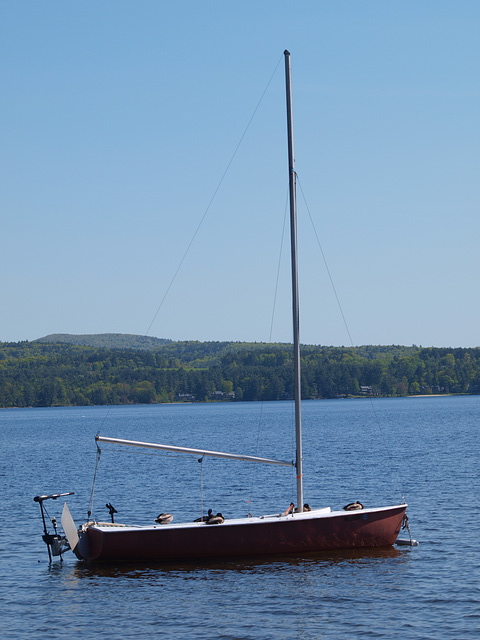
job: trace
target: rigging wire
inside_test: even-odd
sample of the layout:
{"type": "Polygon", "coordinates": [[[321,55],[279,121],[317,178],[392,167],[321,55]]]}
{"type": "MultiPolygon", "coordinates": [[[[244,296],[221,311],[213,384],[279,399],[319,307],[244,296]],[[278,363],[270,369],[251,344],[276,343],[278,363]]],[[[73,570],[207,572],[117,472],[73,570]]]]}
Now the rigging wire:
{"type": "Polygon", "coordinates": [[[340,311],[350,342],[351,346],[354,347],[353,341],[347,321],[336,289],[335,284],[328,265],[324,251],[322,246],[307,202],[302,187],[302,186],[297,173],[297,184],[299,185],[305,205],[314,233],[319,249],[321,253],[325,268],[340,311]]]}
{"type": "MultiPolygon", "coordinates": [[[[322,246],[304,193],[297,173],[297,180],[310,221],[325,267],[344,324],[350,342],[350,346],[355,350],[355,348],[349,327],[338,294],[331,272],[329,268],[325,253],[322,246]]],[[[391,469],[402,495],[403,500],[405,501],[401,487],[402,485],[398,470],[398,463],[396,463],[393,455],[389,447],[377,412],[374,405],[372,396],[369,399],[377,430],[380,435],[384,447],[390,460],[391,469]]]]}
{"type": "Polygon", "coordinates": [[[222,184],[231,166],[257,112],[283,58],[283,53],[276,65],[244,130],[217,185],[209,202],[177,267],[169,283],[161,301],[149,325],[145,335],[149,335],[151,329],[168,295],[195,240],[198,234],[222,184]]]}
{"type": "Polygon", "coordinates": [[[282,230],[277,269],[275,286],[271,320],[269,338],[269,342],[273,341],[272,340],[274,319],[277,299],[280,274],[281,262],[284,244],[286,224],[287,218],[288,206],[288,202],[289,196],[287,192],[282,230]]]}
{"type": "Polygon", "coordinates": [[[101,450],[99,446],[97,441],[96,443],[97,452],[96,455],[96,461],[94,474],[91,493],[87,517],[88,522],[93,512],[94,492],[98,468],[101,455],[101,450]]]}
{"type": "MultiPolygon", "coordinates": [[[[276,305],[280,278],[280,273],[284,242],[288,208],[289,193],[287,189],[286,201],[285,205],[283,223],[278,257],[276,277],[273,300],[269,337],[268,343],[271,343],[272,339],[276,305]]],[[[260,435],[261,435],[263,416],[264,400],[261,404],[259,420],[258,425],[255,455],[258,455],[260,435]]],[[[248,505],[253,501],[253,491],[256,473],[256,467],[254,466],[252,470],[252,473],[250,489],[250,499],[246,501],[248,505]]]]}
{"type": "Polygon", "coordinates": [[[206,456],[203,456],[197,460],[200,464],[201,469],[200,472],[200,492],[201,502],[200,517],[203,518],[203,465],[204,457],[206,456]]]}
{"type": "MultiPolygon", "coordinates": [[[[100,449],[97,442],[97,454],[95,470],[91,495],[88,514],[89,521],[93,512],[94,492],[98,468],[101,454],[109,453],[136,456],[152,456],[165,459],[179,459],[188,460],[191,456],[183,454],[176,454],[171,452],[153,451],[145,451],[133,448],[125,448],[112,446],[108,444],[100,449]]],[[[201,465],[200,470],[200,515],[204,518],[204,484],[205,476],[203,463],[205,462],[206,455],[200,458],[192,457],[201,465]]],[[[218,460],[214,458],[209,458],[209,462],[213,464],[213,468],[218,460]]],[[[243,508],[244,503],[242,498],[241,504],[243,508]]],[[[257,465],[253,465],[254,471],[257,465]]]]}

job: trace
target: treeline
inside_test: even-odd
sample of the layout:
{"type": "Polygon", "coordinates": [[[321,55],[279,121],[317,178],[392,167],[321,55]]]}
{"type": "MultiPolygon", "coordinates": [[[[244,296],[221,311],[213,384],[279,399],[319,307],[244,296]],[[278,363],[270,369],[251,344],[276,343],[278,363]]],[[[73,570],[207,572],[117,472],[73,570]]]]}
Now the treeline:
{"type": "MultiPolygon", "coordinates": [[[[0,407],[33,407],[227,400],[233,401],[280,400],[292,397],[293,382],[291,345],[277,345],[209,342],[168,342],[152,349],[117,349],[37,341],[14,343],[0,343],[0,407]]],[[[480,348],[461,349],[407,347],[396,346],[386,347],[369,346],[357,348],[302,346],[302,397],[307,398],[333,398],[365,395],[398,396],[421,394],[480,393],[480,348]]]]}

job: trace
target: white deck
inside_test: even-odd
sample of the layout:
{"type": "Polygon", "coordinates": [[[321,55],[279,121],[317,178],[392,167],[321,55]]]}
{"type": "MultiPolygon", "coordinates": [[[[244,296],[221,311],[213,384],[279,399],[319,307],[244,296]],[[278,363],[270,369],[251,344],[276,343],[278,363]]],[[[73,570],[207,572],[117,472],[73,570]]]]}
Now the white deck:
{"type": "Polygon", "coordinates": [[[259,517],[233,518],[227,519],[220,525],[208,525],[204,522],[190,522],[148,525],[128,525],[117,523],[87,523],[81,528],[93,527],[104,532],[123,531],[121,532],[129,531],[165,529],[191,529],[199,527],[215,527],[219,526],[224,527],[239,525],[250,525],[275,522],[284,522],[303,519],[307,520],[312,519],[335,517],[342,516],[349,517],[361,514],[365,514],[381,512],[387,509],[407,507],[404,504],[385,507],[369,508],[365,508],[361,510],[347,511],[342,510],[336,511],[332,511],[330,507],[327,507],[304,512],[285,515],[281,514],[272,514],[259,517]]]}

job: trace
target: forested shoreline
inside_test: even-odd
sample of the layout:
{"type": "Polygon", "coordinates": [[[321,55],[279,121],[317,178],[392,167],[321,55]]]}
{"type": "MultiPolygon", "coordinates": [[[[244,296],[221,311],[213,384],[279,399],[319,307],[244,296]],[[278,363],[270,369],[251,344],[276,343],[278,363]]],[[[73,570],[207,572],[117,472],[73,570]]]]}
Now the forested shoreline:
{"type": "MultiPolygon", "coordinates": [[[[292,397],[292,347],[287,344],[230,343],[222,342],[166,342],[151,348],[111,348],[54,342],[0,343],[0,408],[180,402],[280,400],[292,397]]],[[[462,393],[480,393],[480,348],[433,348],[390,346],[367,346],[354,348],[309,346],[302,346],[302,397],[307,398],[330,398],[368,396],[395,396],[462,393]]]]}

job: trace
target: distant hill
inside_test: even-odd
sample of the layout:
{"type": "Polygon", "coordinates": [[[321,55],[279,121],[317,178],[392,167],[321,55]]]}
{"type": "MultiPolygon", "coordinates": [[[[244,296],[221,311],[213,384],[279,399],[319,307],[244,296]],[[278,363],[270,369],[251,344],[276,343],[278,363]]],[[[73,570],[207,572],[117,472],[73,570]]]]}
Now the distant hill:
{"type": "Polygon", "coordinates": [[[99,348],[120,349],[130,349],[151,350],[163,346],[172,342],[171,340],[147,336],[129,334],[109,333],[103,334],[85,334],[81,335],[67,334],[51,334],[33,341],[35,342],[58,343],[64,343],[74,345],[87,346],[99,348]]]}

